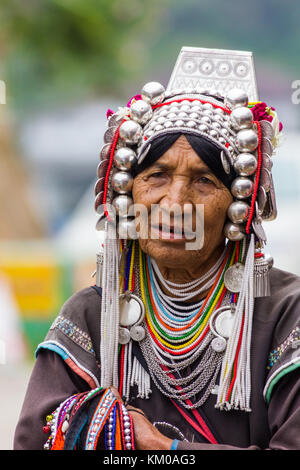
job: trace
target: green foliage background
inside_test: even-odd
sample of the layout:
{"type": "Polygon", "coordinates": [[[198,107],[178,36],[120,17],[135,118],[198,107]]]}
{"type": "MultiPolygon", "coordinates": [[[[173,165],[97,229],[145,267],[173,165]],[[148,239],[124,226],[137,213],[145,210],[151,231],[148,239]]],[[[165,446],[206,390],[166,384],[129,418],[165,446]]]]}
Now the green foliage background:
{"type": "Polygon", "coordinates": [[[182,45],[254,50],[256,60],[273,63],[296,74],[300,72],[299,55],[300,32],[299,25],[300,3],[293,0],[254,0],[248,1],[234,0],[42,0],[0,0],[0,76],[8,83],[7,96],[14,108],[24,111],[41,106],[73,101],[108,94],[116,96],[128,96],[128,83],[135,90],[134,86],[146,77],[155,78],[155,70],[168,75],[182,45]]]}

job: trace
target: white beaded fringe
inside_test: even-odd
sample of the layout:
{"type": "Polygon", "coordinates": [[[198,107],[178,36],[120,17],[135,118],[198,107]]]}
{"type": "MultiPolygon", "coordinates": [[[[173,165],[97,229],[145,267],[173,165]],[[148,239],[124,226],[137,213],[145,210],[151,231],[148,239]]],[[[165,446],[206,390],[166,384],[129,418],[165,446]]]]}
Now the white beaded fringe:
{"type": "Polygon", "coordinates": [[[114,226],[107,222],[105,228],[104,250],[102,280],[102,285],[101,318],[100,353],[101,373],[100,385],[105,388],[112,386],[118,388],[118,338],[119,334],[118,330],[119,324],[119,246],[118,241],[115,236],[114,226]]]}
{"type": "Polygon", "coordinates": [[[246,259],[241,291],[238,299],[233,330],[228,342],[225,354],[223,358],[216,407],[224,410],[237,409],[247,411],[251,411],[250,405],[251,387],[250,349],[251,343],[254,302],[253,282],[254,260],[254,235],[251,235],[251,239],[249,245],[246,259]],[[232,377],[234,363],[237,353],[239,339],[242,326],[243,327],[235,381],[231,391],[230,400],[226,402],[226,397],[228,393],[232,377]],[[243,323],[243,315],[244,317],[244,326],[243,323]]]}

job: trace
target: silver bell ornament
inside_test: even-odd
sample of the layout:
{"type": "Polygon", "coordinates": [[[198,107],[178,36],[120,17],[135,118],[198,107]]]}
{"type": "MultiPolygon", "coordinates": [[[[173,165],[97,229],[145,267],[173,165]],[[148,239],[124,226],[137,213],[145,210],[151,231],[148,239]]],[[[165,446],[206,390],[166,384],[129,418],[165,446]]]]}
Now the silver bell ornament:
{"type": "Polygon", "coordinates": [[[226,96],[224,100],[224,104],[230,109],[232,110],[236,108],[237,107],[246,107],[248,104],[248,97],[246,93],[246,92],[239,88],[234,88],[229,91],[226,96]]]}
{"type": "Polygon", "coordinates": [[[114,156],[114,161],[115,165],[118,169],[127,171],[131,169],[133,165],[136,161],[136,154],[131,148],[125,147],[120,147],[116,152],[114,156]]]}
{"type": "Polygon", "coordinates": [[[112,204],[116,211],[116,214],[121,217],[127,217],[128,215],[129,210],[133,203],[133,199],[129,196],[124,194],[120,194],[115,198],[113,199],[112,204]]]}
{"type": "Polygon", "coordinates": [[[227,238],[232,241],[238,241],[243,239],[245,235],[242,231],[240,226],[231,222],[227,222],[224,227],[224,233],[227,238]]]}
{"type": "Polygon", "coordinates": [[[257,147],[259,142],[258,137],[254,130],[250,129],[243,129],[237,133],[236,140],[236,145],[240,152],[250,152],[254,151],[257,147]]]}
{"type": "Polygon", "coordinates": [[[249,205],[242,201],[235,201],[230,205],[228,209],[227,214],[229,218],[233,223],[238,224],[244,223],[247,219],[249,212],[250,208],[249,205]]]}
{"type": "Polygon", "coordinates": [[[130,192],[132,188],[133,182],[133,178],[131,174],[127,172],[123,171],[118,171],[112,175],[112,186],[114,190],[115,191],[121,194],[124,194],[130,192]]]}
{"type": "Polygon", "coordinates": [[[245,152],[238,155],[237,156],[234,162],[234,168],[237,173],[241,176],[248,176],[254,174],[257,168],[257,160],[254,155],[250,153],[245,152]]]}
{"type": "Polygon", "coordinates": [[[137,235],[135,221],[134,219],[129,220],[128,218],[120,218],[118,224],[118,230],[119,238],[122,239],[136,239],[137,235]]]}
{"type": "Polygon", "coordinates": [[[136,122],[132,120],[127,120],[121,124],[119,131],[119,135],[122,140],[127,144],[131,145],[136,144],[138,143],[142,136],[142,128],[139,123],[136,122]]]}
{"type": "Polygon", "coordinates": [[[143,100],[138,100],[131,104],[130,111],[130,115],[131,119],[137,122],[142,125],[147,123],[151,118],[153,114],[152,108],[151,108],[150,104],[143,100]]]}
{"type": "Polygon", "coordinates": [[[229,118],[231,126],[236,130],[246,129],[251,127],[253,123],[253,115],[250,109],[246,107],[238,107],[234,109],[233,109],[231,113],[229,118]]]}
{"type": "Polygon", "coordinates": [[[145,84],[141,92],[142,99],[151,105],[156,105],[160,103],[164,100],[165,94],[165,88],[160,83],[156,82],[147,82],[149,83],[145,84]]]}
{"type": "Polygon", "coordinates": [[[232,195],[238,199],[242,199],[247,198],[252,194],[254,186],[252,181],[250,179],[243,177],[237,177],[232,183],[231,187],[231,191],[232,195]]]}

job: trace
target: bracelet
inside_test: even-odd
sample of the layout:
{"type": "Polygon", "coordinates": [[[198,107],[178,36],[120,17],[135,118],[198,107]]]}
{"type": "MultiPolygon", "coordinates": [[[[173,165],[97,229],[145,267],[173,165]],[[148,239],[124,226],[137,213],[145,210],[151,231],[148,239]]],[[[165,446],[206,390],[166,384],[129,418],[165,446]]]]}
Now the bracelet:
{"type": "Polygon", "coordinates": [[[169,449],[173,450],[177,450],[178,445],[179,441],[176,439],[175,438],[172,442],[171,448],[169,449]]]}

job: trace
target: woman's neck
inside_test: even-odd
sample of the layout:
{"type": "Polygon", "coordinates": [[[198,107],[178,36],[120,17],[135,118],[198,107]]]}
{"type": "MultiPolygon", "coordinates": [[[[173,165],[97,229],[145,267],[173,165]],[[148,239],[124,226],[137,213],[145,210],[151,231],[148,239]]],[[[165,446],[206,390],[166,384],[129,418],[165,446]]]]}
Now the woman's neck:
{"type": "MultiPolygon", "coordinates": [[[[215,266],[222,256],[225,246],[221,244],[209,257],[197,258],[198,263],[192,266],[177,266],[175,267],[167,265],[164,261],[159,260],[155,260],[158,268],[164,280],[177,284],[185,284],[194,281],[203,277],[215,266]]],[[[192,298],[191,301],[196,301],[200,300],[206,296],[210,290],[209,288],[192,298]]],[[[160,286],[163,292],[168,295],[176,298],[176,294],[168,290],[169,289],[159,281],[160,286]]],[[[218,270],[214,272],[201,283],[196,286],[195,290],[203,285],[216,274],[218,270]]]]}

